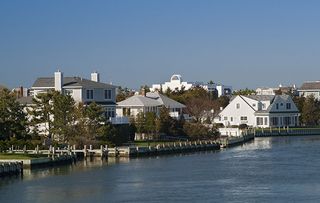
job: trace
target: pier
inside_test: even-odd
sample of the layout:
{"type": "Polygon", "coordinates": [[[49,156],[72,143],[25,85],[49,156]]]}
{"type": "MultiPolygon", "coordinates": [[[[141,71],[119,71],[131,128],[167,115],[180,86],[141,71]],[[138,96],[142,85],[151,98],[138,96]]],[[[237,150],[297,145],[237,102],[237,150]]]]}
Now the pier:
{"type": "Polygon", "coordinates": [[[296,136],[315,135],[320,135],[320,128],[268,128],[264,129],[255,129],[254,132],[255,137],[266,137],[283,136],[296,136]]]}
{"type": "Polygon", "coordinates": [[[24,146],[24,149],[15,149],[13,145],[10,150],[6,153],[21,154],[37,154],[46,155],[49,157],[58,157],[67,155],[71,156],[80,157],[103,157],[130,157],[150,155],[155,155],[175,153],[189,152],[196,151],[215,150],[220,149],[220,142],[216,141],[207,140],[205,141],[194,141],[176,142],[164,144],[159,144],[155,146],[149,146],[145,147],[137,146],[126,146],[110,148],[107,145],[103,146],[101,145],[99,149],[94,149],[92,145],[84,145],[82,149],[78,149],[74,146],[69,146],[66,148],[61,149],[50,146],[48,150],[39,150],[38,145],[35,149],[27,150],[24,146]]]}

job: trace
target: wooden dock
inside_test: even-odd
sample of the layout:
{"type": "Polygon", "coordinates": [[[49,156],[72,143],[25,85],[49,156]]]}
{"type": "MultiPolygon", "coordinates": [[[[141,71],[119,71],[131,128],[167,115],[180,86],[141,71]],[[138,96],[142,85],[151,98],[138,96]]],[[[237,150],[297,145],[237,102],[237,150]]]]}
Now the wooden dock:
{"type": "Polygon", "coordinates": [[[264,129],[254,130],[254,133],[255,137],[268,137],[285,136],[296,136],[315,135],[320,135],[320,128],[280,128],[275,128],[271,129],[264,129]]]}
{"type": "Polygon", "coordinates": [[[159,144],[155,146],[142,147],[138,146],[126,146],[110,148],[107,146],[102,146],[98,149],[94,149],[91,145],[87,146],[85,145],[82,149],[78,149],[74,146],[69,146],[66,148],[61,149],[50,146],[48,150],[39,150],[38,145],[34,150],[20,149],[15,149],[13,145],[10,150],[6,153],[23,154],[39,154],[46,155],[49,157],[57,157],[65,155],[80,157],[129,157],[149,155],[153,155],[174,153],[178,153],[195,151],[216,150],[220,148],[220,143],[216,141],[210,141],[195,141],[177,142],[165,144],[159,144]]]}
{"type": "Polygon", "coordinates": [[[254,134],[246,134],[248,135],[238,136],[230,137],[220,138],[220,147],[223,148],[224,148],[237,145],[243,144],[249,141],[254,139],[254,134]]]}

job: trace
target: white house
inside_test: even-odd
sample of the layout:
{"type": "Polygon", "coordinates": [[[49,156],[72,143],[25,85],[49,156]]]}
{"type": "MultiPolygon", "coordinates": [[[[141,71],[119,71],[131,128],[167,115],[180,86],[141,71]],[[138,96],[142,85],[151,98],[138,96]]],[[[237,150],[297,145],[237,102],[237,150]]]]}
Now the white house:
{"type": "Polygon", "coordinates": [[[218,94],[218,97],[226,95],[231,95],[232,93],[232,88],[231,86],[227,86],[215,84],[208,84],[201,82],[184,82],[181,75],[175,74],[176,75],[172,75],[170,81],[163,84],[153,84],[151,88],[150,89],[151,92],[155,92],[161,90],[165,92],[168,88],[174,91],[176,90],[180,90],[184,88],[184,90],[188,90],[194,87],[201,87],[210,92],[215,92],[215,90],[218,94]]]}
{"type": "Polygon", "coordinates": [[[238,125],[243,124],[247,124],[248,126],[265,128],[266,127],[278,127],[289,126],[291,127],[299,125],[299,112],[291,97],[287,95],[252,95],[248,96],[236,96],[225,109],[221,111],[217,118],[215,118],[215,122],[224,124],[226,126],[238,125]]]}
{"type": "Polygon", "coordinates": [[[80,103],[87,105],[94,102],[102,106],[105,111],[105,116],[108,118],[112,118],[116,116],[115,112],[116,110],[116,86],[100,82],[100,77],[99,73],[95,72],[91,74],[91,79],[87,79],[80,77],[64,77],[62,72],[58,71],[55,72],[53,77],[40,77],[36,79],[36,80],[30,89],[30,97],[22,97],[19,101],[25,104],[32,103],[32,98],[38,94],[47,92],[49,90],[54,90],[62,92],[64,94],[70,94],[75,101],[75,102],[80,103]]]}
{"type": "Polygon", "coordinates": [[[186,106],[169,98],[161,94],[149,92],[145,94],[147,95],[135,95],[123,101],[117,103],[116,111],[117,115],[118,116],[122,117],[123,116],[128,116],[136,117],[138,113],[142,112],[145,113],[149,112],[153,112],[159,115],[160,109],[164,106],[169,109],[170,115],[171,117],[176,118],[180,118],[183,114],[183,110],[186,106]]]}
{"type": "Polygon", "coordinates": [[[288,94],[297,95],[297,90],[296,85],[287,86],[283,86],[281,83],[278,87],[272,88],[264,87],[260,87],[256,89],[256,94],[259,95],[275,95],[280,93],[284,94],[288,94]]]}
{"type": "Polygon", "coordinates": [[[307,82],[303,83],[303,85],[299,88],[298,93],[299,91],[299,96],[302,97],[306,97],[310,95],[313,95],[316,99],[320,100],[320,81],[314,81],[312,82],[307,82]]]}

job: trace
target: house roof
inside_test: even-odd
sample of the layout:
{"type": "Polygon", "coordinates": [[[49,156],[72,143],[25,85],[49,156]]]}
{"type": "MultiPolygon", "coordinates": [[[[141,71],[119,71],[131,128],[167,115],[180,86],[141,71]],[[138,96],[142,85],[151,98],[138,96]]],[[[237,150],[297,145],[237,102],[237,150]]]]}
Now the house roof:
{"type": "MultiPolygon", "coordinates": [[[[68,87],[77,87],[96,88],[116,88],[116,86],[104,83],[98,82],[93,81],[79,77],[64,77],[63,80],[63,87],[67,88],[68,87]]],[[[33,89],[42,87],[43,88],[54,88],[54,77],[38,77],[32,86],[33,89]]]]}
{"type": "Polygon", "coordinates": [[[118,106],[163,106],[163,105],[167,107],[168,108],[185,108],[185,105],[182,104],[165,96],[158,93],[147,93],[146,96],[139,95],[135,95],[123,101],[117,103],[118,106]]]}
{"type": "Polygon", "coordinates": [[[117,103],[118,106],[157,106],[162,105],[156,100],[151,98],[145,97],[141,95],[135,95],[123,101],[117,103]]]}
{"type": "Polygon", "coordinates": [[[272,101],[274,99],[275,95],[247,95],[242,97],[246,97],[257,101],[272,101]]]}
{"type": "Polygon", "coordinates": [[[320,81],[314,81],[312,82],[307,82],[303,83],[299,90],[311,90],[320,89],[320,81]]]}
{"type": "MultiPolygon", "coordinates": [[[[275,106],[277,102],[275,101],[287,101],[291,99],[292,98],[288,95],[276,95],[274,99],[274,103],[273,101],[266,110],[262,110],[254,112],[257,114],[270,113],[272,113],[272,110],[274,106],[275,106]]],[[[293,108],[290,112],[288,111],[284,111],[287,113],[295,113],[299,112],[299,111],[295,105],[291,107],[293,108]]],[[[276,111],[277,114],[280,111],[276,111]]]]}
{"type": "Polygon", "coordinates": [[[146,95],[147,97],[156,99],[158,101],[163,105],[167,107],[174,108],[185,108],[186,106],[170,98],[158,93],[154,92],[148,92],[146,95]]]}

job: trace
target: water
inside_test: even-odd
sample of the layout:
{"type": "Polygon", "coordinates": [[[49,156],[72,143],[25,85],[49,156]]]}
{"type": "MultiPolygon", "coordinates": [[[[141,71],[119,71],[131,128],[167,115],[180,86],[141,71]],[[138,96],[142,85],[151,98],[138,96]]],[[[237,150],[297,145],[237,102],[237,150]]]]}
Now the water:
{"type": "Polygon", "coordinates": [[[111,159],[107,162],[99,160],[79,162],[75,165],[63,166],[56,168],[27,171],[22,179],[17,177],[0,179],[0,203],[9,202],[53,202],[57,203],[70,202],[320,202],[320,136],[302,137],[258,138],[253,142],[237,147],[216,152],[212,152],[133,159],[111,159]]]}

